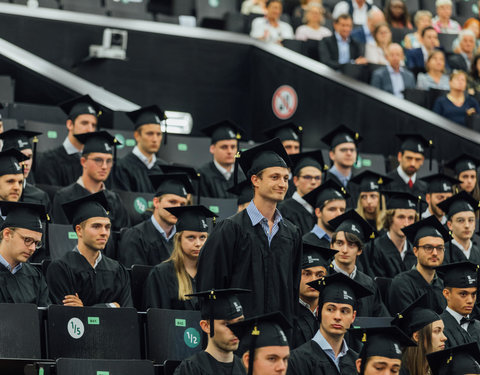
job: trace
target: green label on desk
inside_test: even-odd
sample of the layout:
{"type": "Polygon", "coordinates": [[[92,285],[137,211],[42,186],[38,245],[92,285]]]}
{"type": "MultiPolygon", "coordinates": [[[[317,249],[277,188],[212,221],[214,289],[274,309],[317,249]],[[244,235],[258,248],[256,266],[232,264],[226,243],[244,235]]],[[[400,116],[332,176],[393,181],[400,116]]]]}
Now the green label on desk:
{"type": "Polygon", "coordinates": [[[371,167],[372,163],[373,162],[369,159],[363,159],[362,162],[362,166],[367,167],[371,167]]]}
{"type": "Polygon", "coordinates": [[[188,151],[188,147],[187,144],[181,143],[180,142],[177,146],[178,150],[181,151],[188,151]]]}
{"type": "Polygon", "coordinates": [[[78,239],[76,232],[68,232],[68,239],[78,239]]]}
{"type": "Polygon", "coordinates": [[[184,327],[186,327],[186,320],[184,319],[175,319],[175,326],[184,327]]]}
{"type": "Polygon", "coordinates": [[[125,142],[126,146],[130,147],[134,147],[136,144],[136,143],[135,139],[127,139],[125,142]]]}
{"type": "Polygon", "coordinates": [[[108,375],[110,374],[109,371],[98,371],[97,370],[96,375],[108,375]]]}
{"type": "Polygon", "coordinates": [[[220,213],[218,212],[220,211],[218,206],[209,206],[210,211],[211,211],[216,214],[220,213]]]}
{"type": "Polygon", "coordinates": [[[97,317],[88,317],[88,324],[93,325],[99,325],[100,323],[100,319],[97,317]]]}
{"type": "Polygon", "coordinates": [[[53,139],[57,139],[58,136],[57,131],[51,130],[47,132],[47,137],[53,139]]]}

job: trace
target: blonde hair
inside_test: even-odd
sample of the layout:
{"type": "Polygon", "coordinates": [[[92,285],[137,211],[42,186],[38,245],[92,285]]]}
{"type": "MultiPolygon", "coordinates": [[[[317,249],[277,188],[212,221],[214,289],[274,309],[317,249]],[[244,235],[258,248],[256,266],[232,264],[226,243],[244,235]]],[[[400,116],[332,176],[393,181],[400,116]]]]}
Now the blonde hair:
{"type": "MultiPolygon", "coordinates": [[[[379,193],[379,202],[376,208],[375,215],[375,220],[376,228],[374,228],[378,231],[382,229],[383,223],[383,215],[384,209],[380,210],[380,206],[385,207],[385,199],[383,195],[379,193]]],[[[361,201],[360,194],[357,202],[357,206],[356,210],[359,215],[366,220],[367,220],[361,201]]]]}

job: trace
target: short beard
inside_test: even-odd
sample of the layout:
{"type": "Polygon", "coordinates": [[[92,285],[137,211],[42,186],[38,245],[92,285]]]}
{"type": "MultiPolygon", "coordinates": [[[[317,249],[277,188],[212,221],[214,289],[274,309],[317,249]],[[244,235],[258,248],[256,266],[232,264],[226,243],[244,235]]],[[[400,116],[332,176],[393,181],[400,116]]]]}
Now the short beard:
{"type": "Polygon", "coordinates": [[[322,218],[321,222],[322,220],[322,224],[327,231],[333,232],[334,230],[334,228],[330,225],[324,221],[323,220],[322,218]]]}

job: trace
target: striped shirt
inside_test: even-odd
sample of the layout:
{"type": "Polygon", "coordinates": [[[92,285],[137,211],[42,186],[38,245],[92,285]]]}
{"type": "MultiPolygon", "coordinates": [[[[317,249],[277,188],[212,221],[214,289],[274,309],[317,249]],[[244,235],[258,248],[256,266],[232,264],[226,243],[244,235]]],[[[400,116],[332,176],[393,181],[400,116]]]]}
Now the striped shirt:
{"type": "Polygon", "coordinates": [[[270,245],[273,238],[279,229],[279,223],[283,220],[282,216],[277,208],[275,211],[274,218],[274,222],[271,233],[268,223],[268,219],[263,216],[257,208],[252,200],[246,209],[248,215],[252,223],[252,226],[255,226],[260,223],[267,237],[269,244],[270,245]]]}

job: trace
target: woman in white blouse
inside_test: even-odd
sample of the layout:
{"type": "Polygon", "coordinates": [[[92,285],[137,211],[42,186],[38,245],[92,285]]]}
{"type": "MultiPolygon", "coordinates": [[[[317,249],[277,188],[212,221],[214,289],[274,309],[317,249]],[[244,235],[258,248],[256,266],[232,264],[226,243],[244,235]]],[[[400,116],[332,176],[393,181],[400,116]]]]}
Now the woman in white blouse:
{"type": "Polygon", "coordinates": [[[392,42],[392,34],[389,27],[386,23],[381,23],[374,28],[373,36],[376,42],[370,42],[366,44],[365,51],[365,57],[369,63],[373,64],[386,65],[388,63],[385,56],[385,52],[387,48],[392,42]]]}
{"type": "Polygon", "coordinates": [[[320,40],[324,38],[332,35],[332,32],[327,28],[322,25],[324,21],[324,14],[325,12],[323,7],[320,3],[316,2],[311,2],[307,5],[304,20],[304,25],[298,27],[295,34],[295,39],[305,41],[309,39],[316,40],[320,40]]]}

